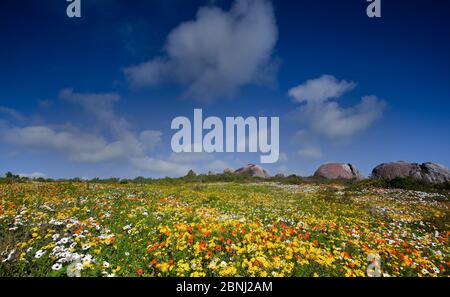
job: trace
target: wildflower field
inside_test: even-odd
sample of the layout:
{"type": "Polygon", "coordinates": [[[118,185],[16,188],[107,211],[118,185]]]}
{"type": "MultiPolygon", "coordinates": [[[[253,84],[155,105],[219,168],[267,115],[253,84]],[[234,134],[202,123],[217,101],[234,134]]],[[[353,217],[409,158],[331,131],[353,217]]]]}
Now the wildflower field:
{"type": "Polygon", "coordinates": [[[218,183],[140,184],[65,182],[29,182],[23,183],[0,184],[0,276],[292,276],[367,276],[367,266],[379,260],[379,271],[382,276],[450,276],[449,217],[449,199],[446,195],[400,190],[375,189],[351,190],[337,184],[316,184],[284,185],[276,183],[218,183]]]}

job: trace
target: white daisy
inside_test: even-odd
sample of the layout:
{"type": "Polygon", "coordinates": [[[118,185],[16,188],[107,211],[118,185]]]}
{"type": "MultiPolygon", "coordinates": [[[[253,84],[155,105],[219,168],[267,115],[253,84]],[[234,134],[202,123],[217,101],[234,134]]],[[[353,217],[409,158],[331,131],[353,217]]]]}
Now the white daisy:
{"type": "Polygon", "coordinates": [[[38,250],[35,255],[35,258],[39,259],[40,258],[46,253],[46,252],[42,250],[38,250]]]}
{"type": "Polygon", "coordinates": [[[60,243],[65,244],[67,244],[69,240],[69,238],[67,237],[65,237],[61,239],[60,242],[60,243]]]}
{"type": "Polygon", "coordinates": [[[12,260],[15,252],[15,249],[11,251],[6,259],[5,259],[1,262],[6,262],[12,260]]]}

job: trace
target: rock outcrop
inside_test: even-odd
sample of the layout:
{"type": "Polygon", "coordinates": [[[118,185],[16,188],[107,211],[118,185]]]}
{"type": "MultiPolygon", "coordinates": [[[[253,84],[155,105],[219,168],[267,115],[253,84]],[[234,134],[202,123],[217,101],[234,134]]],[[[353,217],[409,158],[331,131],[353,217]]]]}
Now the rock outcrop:
{"type": "Polygon", "coordinates": [[[224,169],[223,174],[228,174],[233,173],[233,170],[229,168],[225,168],[227,169],[224,169]]]}
{"type": "Polygon", "coordinates": [[[238,169],[233,173],[241,175],[256,177],[265,178],[271,177],[270,176],[266,170],[259,166],[254,164],[249,164],[246,166],[238,169]]]}
{"type": "Polygon", "coordinates": [[[401,161],[396,162],[384,163],[379,165],[373,169],[372,173],[372,177],[390,180],[400,177],[401,178],[405,178],[410,177],[428,183],[444,183],[450,181],[450,170],[446,167],[442,165],[434,163],[429,162],[421,164],[416,163],[412,163],[401,161]]]}
{"type": "Polygon", "coordinates": [[[355,179],[360,180],[364,178],[360,171],[353,165],[348,163],[327,163],[329,164],[324,164],[320,166],[318,170],[313,175],[317,177],[322,177],[328,179],[339,179],[337,178],[346,179],[355,179]]]}

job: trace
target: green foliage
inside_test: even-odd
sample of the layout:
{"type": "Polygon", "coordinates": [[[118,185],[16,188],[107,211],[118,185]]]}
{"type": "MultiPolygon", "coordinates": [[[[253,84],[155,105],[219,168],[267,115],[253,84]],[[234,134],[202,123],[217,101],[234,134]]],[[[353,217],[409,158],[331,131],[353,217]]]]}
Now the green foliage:
{"type": "Polygon", "coordinates": [[[448,182],[439,184],[435,184],[427,183],[423,181],[417,179],[411,178],[402,178],[398,177],[392,180],[372,178],[360,181],[354,184],[349,186],[349,189],[356,190],[360,190],[370,188],[379,188],[398,189],[418,191],[426,192],[445,193],[449,193],[450,189],[450,183],[448,182]]]}
{"type": "MultiPolygon", "coordinates": [[[[191,169],[186,176],[178,178],[173,178],[167,177],[158,179],[148,178],[140,176],[133,179],[121,179],[112,177],[106,179],[94,178],[86,181],[93,183],[115,184],[118,183],[125,184],[129,183],[142,184],[151,184],[176,185],[190,183],[212,183],[216,182],[235,183],[241,183],[274,182],[289,185],[311,184],[330,185],[341,185],[345,187],[349,190],[359,190],[373,188],[377,188],[400,189],[427,192],[442,193],[446,194],[450,193],[450,182],[438,184],[431,184],[412,178],[397,178],[390,180],[371,178],[359,181],[355,180],[337,179],[331,180],[319,177],[303,177],[295,175],[283,176],[276,176],[265,179],[257,177],[239,175],[234,173],[214,174],[197,174],[191,169]]],[[[27,181],[52,182],[55,180],[41,177],[32,179],[13,174],[12,172],[7,172],[4,177],[0,177],[0,183],[29,182],[27,181]]],[[[60,179],[57,181],[66,181],[75,183],[79,183],[85,181],[77,177],[70,179],[60,179]]]]}

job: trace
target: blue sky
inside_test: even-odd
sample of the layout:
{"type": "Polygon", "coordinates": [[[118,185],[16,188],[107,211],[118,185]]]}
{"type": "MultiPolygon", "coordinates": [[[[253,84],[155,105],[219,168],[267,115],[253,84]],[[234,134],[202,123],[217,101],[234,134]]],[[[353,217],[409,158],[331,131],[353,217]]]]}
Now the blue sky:
{"type": "Polygon", "coordinates": [[[250,162],[258,162],[260,154],[217,153],[173,155],[170,145],[172,119],[177,116],[193,117],[193,108],[202,108],[205,116],[280,116],[280,159],[277,164],[263,164],[273,175],[279,172],[311,175],[322,162],[352,162],[367,175],[381,162],[401,160],[416,162],[434,161],[449,166],[450,94],[450,22],[447,1],[382,1],[382,19],[370,19],[365,14],[366,0],[334,1],[180,1],[92,1],[82,0],[82,18],[70,19],[65,15],[66,1],[7,0],[0,5],[0,174],[7,171],[36,176],[40,174],[50,177],[90,177],[179,176],[189,167],[200,172],[221,171],[226,167],[237,168],[250,162]]]}

